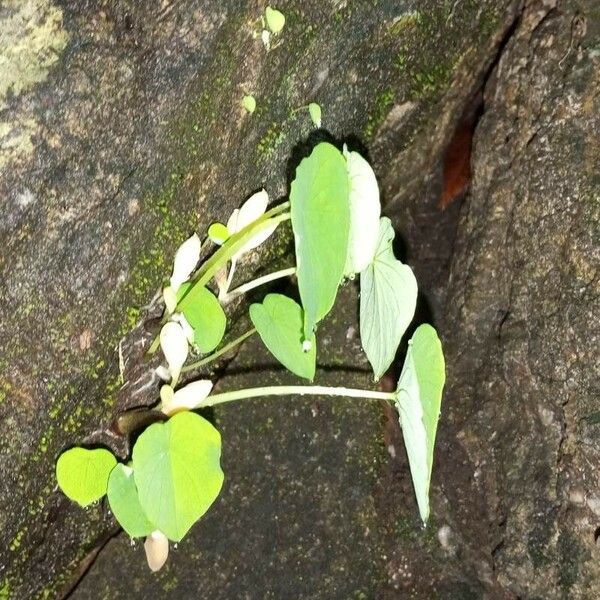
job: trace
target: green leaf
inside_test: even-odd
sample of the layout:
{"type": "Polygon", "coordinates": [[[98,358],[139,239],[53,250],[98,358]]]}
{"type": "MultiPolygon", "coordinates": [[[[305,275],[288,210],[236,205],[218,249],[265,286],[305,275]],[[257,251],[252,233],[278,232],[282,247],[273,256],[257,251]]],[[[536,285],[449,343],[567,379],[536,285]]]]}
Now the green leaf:
{"type": "Polygon", "coordinates": [[[285,16],[278,10],[274,9],[269,6],[266,8],[265,15],[267,25],[271,32],[275,34],[279,33],[283,28],[285,24],[285,16]]]}
{"type": "Polygon", "coordinates": [[[362,345],[372,366],[376,381],[382,376],[392,363],[401,339],[413,318],[415,310],[418,290],[417,283],[411,268],[397,260],[393,254],[392,243],[395,234],[389,219],[385,217],[380,220],[378,247],[374,260],[360,275],[360,332],[362,345]]]}
{"type": "Polygon", "coordinates": [[[290,193],[292,227],[294,232],[298,283],[305,314],[304,323],[304,338],[310,339],[316,325],[332,308],[343,273],[347,253],[349,225],[348,180],[345,159],[339,150],[329,143],[323,142],[316,146],[309,157],[303,159],[297,169],[290,193]]]}
{"type": "Polygon", "coordinates": [[[84,507],[101,498],[105,495],[110,473],[117,463],[116,459],[111,452],[105,449],[96,449],[90,450],[79,447],[75,447],[61,454],[56,463],[56,475],[58,484],[65,495],[84,507]]]}
{"type": "Polygon", "coordinates": [[[317,128],[321,128],[322,122],[322,111],[320,105],[313,102],[308,105],[309,114],[314,124],[317,128]]]}
{"type": "Polygon", "coordinates": [[[251,114],[256,110],[256,99],[251,95],[245,95],[242,100],[242,105],[247,112],[251,114]]]}
{"type": "Polygon", "coordinates": [[[147,536],[156,529],[146,517],[140,504],[132,468],[120,463],[115,466],[110,475],[108,482],[107,495],[110,507],[115,517],[121,526],[130,537],[134,538],[147,536]]]}
{"type": "Polygon", "coordinates": [[[228,229],[224,224],[216,222],[210,225],[208,232],[208,237],[215,243],[219,245],[223,244],[230,236],[231,234],[228,229]]]}
{"type": "Polygon", "coordinates": [[[271,353],[291,372],[310,381],[314,379],[316,360],[316,347],[314,333],[311,337],[311,348],[307,352],[303,352],[303,312],[301,307],[292,299],[280,294],[268,294],[261,304],[257,303],[250,305],[250,317],[262,340],[271,353]]]}
{"type": "Polygon", "coordinates": [[[421,518],[425,524],[429,516],[429,491],[433,461],[433,455],[443,389],[445,382],[445,365],[441,343],[434,328],[426,324],[418,327],[411,339],[402,373],[398,382],[396,404],[399,413],[401,426],[408,457],[415,492],[421,518]]]}
{"type": "Polygon", "coordinates": [[[203,353],[208,353],[215,349],[222,340],[226,327],[226,316],[217,298],[206,287],[195,285],[193,288],[191,282],[181,285],[177,298],[183,297],[178,306],[178,310],[182,312],[188,323],[194,329],[194,345],[203,353]]]}
{"type": "Polygon", "coordinates": [[[347,277],[363,271],[373,261],[377,251],[379,236],[381,210],[378,184],[374,173],[368,162],[358,152],[350,151],[344,146],[343,153],[346,159],[349,181],[350,224],[348,250],[344,272],[347,277]]]}
{"type": "Polygon", "coordinates": [[[180,541],[191,527],[208,509],[217,497],[222,486],[224,476],[220,466],[221,440],[219,432],[205,419],[194,413],[187,411],[176,414],[168,422],[151,424],[140,436],[133,449],[133,471],[141,507],[148,519],[172,541],[180,541]]]}

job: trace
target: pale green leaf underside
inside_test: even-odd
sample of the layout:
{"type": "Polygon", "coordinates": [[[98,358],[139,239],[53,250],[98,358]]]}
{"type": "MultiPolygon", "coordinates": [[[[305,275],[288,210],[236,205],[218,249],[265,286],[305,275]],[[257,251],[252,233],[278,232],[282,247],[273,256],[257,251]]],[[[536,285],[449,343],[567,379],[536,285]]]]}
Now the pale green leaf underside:
{"type": "Polygon", "coordinates": [[[441,343],[434,328],[429,325],[420,325],[410,340],[406,360],[398,383],[396,404],[399,412],[401,427],[409,461],[410,469],[420,514],[423,522],[427,522],[429,515],[429,492],[433,461],[433,455],[443,389],[445,381],[445,366],[441,343]]]}
{"type": "Polygon", "coordinates": [[[418,292],[417,283],[411,268],[395,258],[392,247],[394,232],[389,219],[385,217],[380,220],[378,248],[374,261],[360,275],[360,329],[361,343],[374,371],[375,380],[379,380],[392,363],[403,335],[413,319],[418,292]]]}
{"type": "Polygon", "coordinates": [[[194,413],[185,411],[177,414],[165,423],[156,423],[147,428],[139,437],[133,449],[133,470],[141,507],[149,520],[172,541],[180,541],[190,528],[208,509],[217,497],[222,486],[224,476],[220,466],[221,440],[219,433],[208,421],[194,413]]]}
{"type": "Polygon", "coordinates": [[[311,349],[307,352],[303,352],[302,348],[303,334],[303,309],[293,300],[283,295],[277,294],[268,294],[261,305],[257,303],[250,306],[250,317],[263,342],[272,354],[291,372],[310,381],[314,379],[316,360],[316,345],[313,333],[310,339],[312,343],[311,349]]]}
{"type": "Polygon", "coordinates": [[[56,476],[59,485],[64,494],[72,500],[84,507],[101,498],[105,495],[110,473],[117,462],[112,453],[104,449],[96,449],[90,450],[79,447],[75,447],[61,454],[56,464],[56,476]]]}
{"type": "Polygon", "coordinates": [[[178,308],[184,315],[188,323],[194,330],[194,345],[203,353],[211,352],[219,345],[224,335],[226,327],[226,316],[217,298],[205,287],[196,285],[190,289],[191,283],[186,283],[181,286],[177,296],[184,298],[179,304],[178,308]]]}
{"type": "Polygon", "coordinates": [[[290,193],[292,226],[294,231],[298,284],[305,314],[304,323],[304,338],[310,339],[316,325],[332,308],[343,273],[347,250],[349,225],[348,182],[345,159],[340,151],[331,144],[323,142],[317,145],[309,156],[300,162],[290,193]]]}
{"type": "Polygon", "coordinates": [[[347,257],[344,271],[346,276],[351,276],[364,270],[373,260],[378,248],[381,209],[378,184],[374,173],[368,162],[358,152],[348,151],[344,146],[344,153],[347,163],[349,186],[350,222],[347,257]]]}
{"type": "Polygon", "coordinates": [[[108,482],[107,495],[110,507],[116,519],[128,535],[133,538],[144,537],[156,529],[146,517],[139,502],[138,494],[132,469],[122,464],[117,464],[111,472],[108,482]]]}

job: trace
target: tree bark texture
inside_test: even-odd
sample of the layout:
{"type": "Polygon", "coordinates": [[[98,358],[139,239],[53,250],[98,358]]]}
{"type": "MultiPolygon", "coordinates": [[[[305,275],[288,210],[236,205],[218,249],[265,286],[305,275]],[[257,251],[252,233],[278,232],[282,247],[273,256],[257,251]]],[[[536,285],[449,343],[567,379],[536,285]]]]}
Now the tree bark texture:
{"type": "MultiPolygon", "coordinates": [[[[174,0],[169,2],[8,0],[0,8],[0,110],[0,461],[0,598],[8,598],[264,598],[557,598],[600,598],[596,536],[600,521],[598,380],[600,169],[600,12],[594,0],[344,1],[281,1],[287,24],[268,53],[259,38],[265,2],[174,0]],[[124,453],[126,445],[111,432],[111,424],[145,382],[133,368],[123,389],[118,373],[118,346],[134,357],[135,341],[148,332],[147,309],[169,270],[175,248],[186,236],[228,216],[251,192],[265,186],[273,198],[284,197],[298,153],[317,137],[304,106],[313,100],[323,107],[323,129],[367,153],[379,177],[385,208],[398,232],[401,253],[414,268],[422,291],[418,319],[433,321],[443,334],[448,374],[432,486],[432,523],[420,528],[397,416],[383,406],[338,400],[255,400],[216,409],[210,415],[223,435],[226,484],[221,498],[174,552],[158,576],[148,574],[141,547],[131,548],[103,503],[81,511],[55,488],[54,463],[60,452],[72,444],[101,441],[124,453]],[[451,188],[461,191],[464,178],[471,190],[440,211],[439,202],[451,188]],[[246,92],[256,97],[257,111],[249,116],[240,106],[246,92]]],[[[320,383],[372,386],[356,335],[356,286],[349,283],[319,334],[320,383]]],[[[221,389],[287,381],[255,339],[250,339],[222,373],[221,389]]],[[[274,244],[250,260],[246,273],[288,265],[288,239],[283,231],[274,244]]],[[[238,305],[231,317],[243,331],[245,305],[238,305]]]]}

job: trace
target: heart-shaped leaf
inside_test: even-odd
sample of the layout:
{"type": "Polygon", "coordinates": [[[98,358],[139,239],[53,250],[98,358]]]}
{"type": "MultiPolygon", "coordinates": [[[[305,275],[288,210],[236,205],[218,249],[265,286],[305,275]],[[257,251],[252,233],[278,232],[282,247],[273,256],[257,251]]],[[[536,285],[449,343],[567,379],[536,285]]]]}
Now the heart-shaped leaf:
{"type": "Polygon", "coordinates": [[[443,389],[445,382],[445,365],[441,343],[434,328],[426,324],[418,327],[410,341],[405,363],[396,390],[396,404],[399,414],[401,427],[409,461],[410,469],[420,514],[423,522],[427,522],[429,515],[429,491],[433,461],[433,455],[443,389]]]}
{"type": "Polygon", "coordinates": [[[178,306],[178,310],[183,313],[188,323],[194,331],[194,345],[203,353],[208,353],[215,349],[222,340],[226,327],[226,316],[217,298],[206,287],[186,283],[181,286],[179,297],[183,297],[178,306]]]}
{"type": "Polygon", "coordinates": [[[298,284],[304,312],[304,338],[310,339],[316,325],[332,308],[343,274],[347,251],[350,214],[348,200],[348,178],[345,159],[339,150],[331,144],[322,142],[315,147],[309,157],[303,159],[297,169],[290,193],[292,227],[294,232],[298,284]]]}
{"type": "Polygon", "coordinates": [[[91,450],[79,447],[75,447],[61,454],[56,463],[56,475],[58,484],[65,495],[84,507],[101,498],[106,494],[107,486],[110,473],[117,463],[116,459],[111,452],[105,449],[95,449],[91,450]]]}
{"type": "Polygon", "coordinates": [[[146,517],[139,502],[138,494],[132,469],[120,463],[115,466],[110,475],[108,482],[107,495],[110,507],[116,519],[129,536],[133,538],[144,537],[156,529],[146,517]]]}
{"type": "Polygon", "coordinates": [[[172,541],[180,541],[190,528],[208,509],[217,497],[222,486],[224,476],[220,466],[221,442],[220,433],[206,420],[193,412],[180,412],[165,423],[156,423],[150,426],[140,435],[133,449],[133,466],[135,482],[141,507],[148,519],[172,541]]]}
{"type": "Polygon", "coordinates": [[[382,376],[391,364],[396,354],[401,339],[413,318],[418,294],[417,283],[411,268],[395,258],[392,247],[394,232],[389,219],[385,217],[380,220],[379,238],[377,252],[374,260],[360,275],[360,333],[362,345],[372,366],[376,381],[382,376]]]}
{"type": "Polygon", "coordinates": [[[303,310],[293,299],[280,294],[268,294],[262,304],[257,303],[250,306],[250,317],[262,340],[269,350],[288,370],[297,375],[312,381],[315,373],[316,357],[316,345],[314,341],[314,333],[311,337],[311,348],[307,351],[303,352],[303,310]]]}
{"type": "Polygon", "coordinates": [[[267,25],[271,32],[275,34],[279,33],[283,28],[285,24],[285,16],[278,10],[272,8],[268,6],[265,12],[265,16],[267,25]]]}

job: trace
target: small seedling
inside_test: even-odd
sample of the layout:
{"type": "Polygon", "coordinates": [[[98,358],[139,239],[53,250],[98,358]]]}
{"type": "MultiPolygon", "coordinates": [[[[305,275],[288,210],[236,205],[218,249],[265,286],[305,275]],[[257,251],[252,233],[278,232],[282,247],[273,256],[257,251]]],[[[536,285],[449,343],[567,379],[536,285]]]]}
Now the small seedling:
{"type": "Polygon", "coordinates": [[[317,372],[318,327],[334,305],[339,286],[360,275],[360,339],[377,381],[388,370],[416,310],[417,284],[411,268],[396,258],[393,249],[394,230],[389,219],[381,216],[378,184],[371,167],[360,154],[322,141],[299,165],[287,201],[268,209],[269,198],[265,189],[253,195],[238,209],[234,210],[226,225],[218,222],[208,228],[208,238],[218,248],[200,265],[201,240],[195,233],[178,248],[169,284],[162,290],[165,307],[161,331],[148,352],[161,349],[165,364],[157,370],[166,380],[156,392],[156,408],[164,413],[166,421],[151,424],[137,436],[130,459],[122,464],[106,449],[71,448],[57,460],[56,473],[61,490],[83,507],[106,496],[115,518],[132,538],[146,537],[144,547],[151,570],[160,569],[168,557],[169,541],[179,542],[219,496],[224,476],[220,465],[221,436],[214,426],[193,410],[255,397],[295,395],[319,395],[392,402],[398,411],[420,515],[425,524],[429,517],[429,492],[435,439],[446,372],[441,344],[434,328],[426,324],[415,328],[395,392],[314,385],[289,385],[260,387],[212,393],[213,384],[208,378],[177,385],[182,376],[212,362],[256,333],[273,356],[294,375],[312,382],[317,372]],[[251,280],[231,290],[237,264],[272,235],[280,223],[291,220],[295,247],[295,265],[251,280]],[[223,343],[227,330],[226,303],[266,283],[293,275],[297,278],[301,304],[284,295],[271,293],[248,307],[253,328],[237,338],[223,343]],[[188,363],[191,349],[202,357],[188,363]],[[214,282],[219,291],[217,297],[209,286],[214,282]]]}
{"type": "Polygon", "coordinates": [[[282,12],[269,6],[265,9],[265,19],[267,28],[269,29],[271,33],[276,35],[281,32],[285,24],[285,17],[282,12]]]}
{"type": "Polygon", "coordinates": [[[261,39],[268,52],[276,46],[271,46],[272,39],[278,36],[284,28],[285,22],[285,17],[282,12],[269,6],[265,10],[264,16],[261,19],[262,26],[261,39]]]}
{"type": "Polygon", "coordinates": [[[317,128],[321,128],[322,124],[322,110],[320,105],[314,102],[313,102],[308,105],[309,114],[314,124],[317,128]]]}
{"type": "Polygon", "coordinates": [[[250,114],[254,113],[256,109],[256,99],[251,95],[245,95],[242,100],[242,105],[245,110],[250,114]]]}

